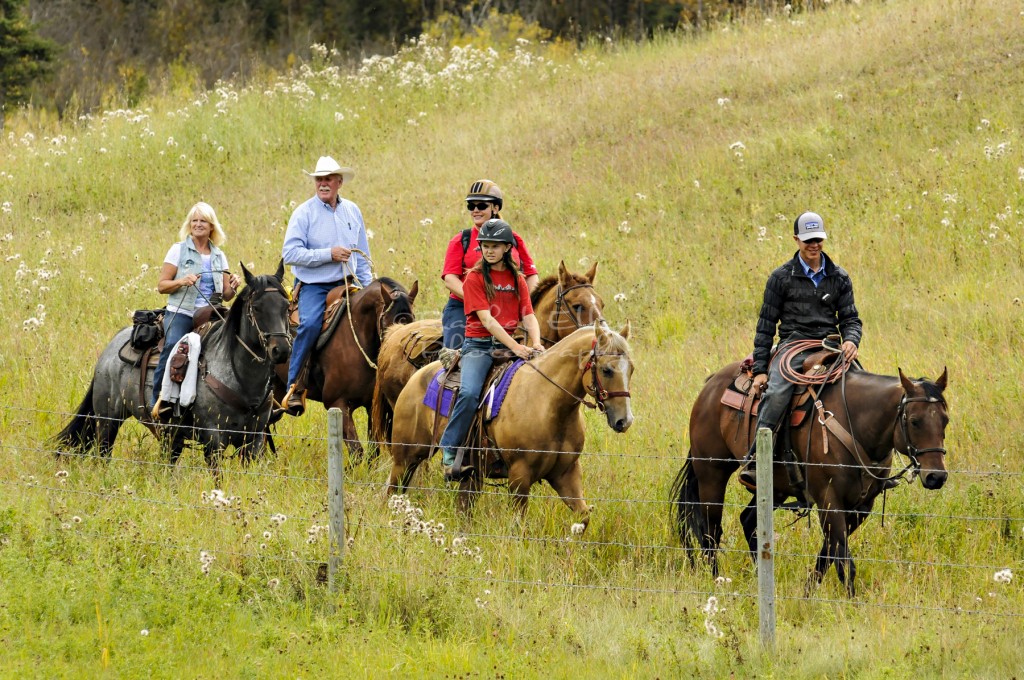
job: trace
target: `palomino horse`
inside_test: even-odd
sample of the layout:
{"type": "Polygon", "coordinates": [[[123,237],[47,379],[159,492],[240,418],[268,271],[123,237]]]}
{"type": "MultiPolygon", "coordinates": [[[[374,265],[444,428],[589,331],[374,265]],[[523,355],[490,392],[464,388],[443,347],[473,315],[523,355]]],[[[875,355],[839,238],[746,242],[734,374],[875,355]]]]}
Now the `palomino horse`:
{"type": "MultiPolygon", "coordinates": [[[[774,502],[776,506],[801,492],[817,508],[824,541],[808,586],[819,584],[833,563],[840,579],[852,597],[854,593],[855,567],[847,540],[867,517],[877,496],[902,476],[890,477],[893,449],[908,457],[925,490],[941,489],[946,480],[944,437],[949,415],[943,394],[947,380],[946,371],[934,382],[925,379],[909,380],[900,369],[898,378],[854,370],[846,373],[841,383],[823,387],[818,396],[823,406],[791,432],[793,448],[805,478],[804,489],[794,489],[783,463],[774,466],[774,502]]],[[[743,429],[742,412],[721,404],[723,393],[741,370],[736,362],[711,375],[694,404],[689,422],[690,453],[672,484],[673,524],[684,545],[691,548],[698,543],[714,574],[718,576],[717,553],[721,541],[723,504],[728,481],[745,456],[757,419],[751,417],[748,429],[743,429]]],[[[741,513],[741,523],[751,554],[756,552],[756,496],[741,513]]]]}
{"type": "MultiPolygon", "coordinates": [[[[569,508],[578,513],[580,524],[573,527],[576,534],[586,529],[590,510],[584,499],[579,459],[584,443],[584,421],[580,405],[594,406],[604,413],[608,426],[617,432],[625,432],[633,422],[629,389],[633,367],[627,343],[629,324],[616,334],[602,322],[592,327],[581,328],[520,368],[513,378],[499,414],[484,427],[492,449],[507,463],[509,490],[521,513],[525,513],[531,486],[543,480],[548,482],[569,508]],[[586,401],[591,396],[597,403],[586,401]]],[[[393,464],[387,487],[393,494],[405,491],[418,465],[429,457],[447,421],[423,402],[427,387],[441,364],[436,361],[418,370],[400,396],[395,409],[394,439],[391,445],[393,464]]],[[[468,510],[482,483],[478,474],[461,483],[460,508],[468,510]]]]}
{"type": "MultiPolygon", "coordinates": [[[[593,284],[598,266],[596,261],[585,274],[570,273],[561,260],[557,276],[550,276],[540,281],[530,298],[540,327],[544,347],[550,347],[580,327],[592,325],[603,318],[604,302],[594,289],[593,284]]],[[[390,440],[393,409],[401,391],[417,369],[429,360],[416,361],[409,356],[410,346],[418,344],[417,335],[425,340],[434,339],[433,346],[424,351],[422,357],[434,359],[441,344],[441,321],[437,319],[427,319],[390,329],[386,334],[379,353],[377,381],[374,388],[372,414],[373,430],[370,437],[377,442],[385,443],[390,440]]]]}
{"type": "Polygon", "coordinates": [[[262,452],[272,404],[269,393],[274,364],[287,360],[292,342],[288,330],[288,299],[282,284],[284,269],[282,261],[274,275],[254,276],[242,266],[246,284],[232,305],[224,322],[216,321],[202,342],[196,398],[193,404],[165,427],[160,427],[148,416],[145,396],[152,393],[152,370],[142,369],[121,359],[118,354],[129,340],[132,328],[121,329],[100,355],[88,392],[70,422],[55,438],[62,451],[87,449],[95,445],[102,455],[109,455],[122,422],[132,415],[137,418],[169,445],[171,464],[177,463],[187,438],[202,443],[207,464],[216,471],[221,452],[232,444],[244,461],[262,452]],[[140,370],[148,371],[144,379],[140,370]]]}
{"type": "MultiPolygon", "coordinates": [[[[351,415],[358,408],[365,408],[370,415],[374,387],[377,377],[377,360],[385,330],[396,324],[406,324],[414,320],[413,304],[418,291],[418,281],[408,291],[399,283],[387,277],[373,280],[369,285],[344,299],[343,315],[327,343],[309,356],[308,398],[321,402],[327,408],[339,407],[343,415],[343,437],[353,458],[362,459],[364,452],[351,415]]],[[[275,382],[275,395],[278,400],[283,399],[288,366],[283,364],[277,367],[278,378],[275,382]]]]}

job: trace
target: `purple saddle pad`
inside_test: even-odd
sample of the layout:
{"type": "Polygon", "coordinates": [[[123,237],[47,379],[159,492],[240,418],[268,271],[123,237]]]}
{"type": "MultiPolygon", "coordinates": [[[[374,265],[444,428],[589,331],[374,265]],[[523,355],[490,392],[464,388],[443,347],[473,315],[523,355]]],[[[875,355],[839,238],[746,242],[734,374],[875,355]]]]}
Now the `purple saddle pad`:
{"type": "MultiPolygon", "coordinates": [[[[496,417],[506,396],[514,375],[525,362],[519,358],[502,375],[499,381],[495,384],[493,383],[485,389],[480,406],[487,405],[487,409],[484,414],[486,419],[490,420],[496,417]]],[[[422,403],[433,409],[437,410],[440,395],[440,415],[449,418],[453,404],[453,391],[442,386],[446,375],[446,370],[442,368],[437,371],[429,383],[422,403]]]]}

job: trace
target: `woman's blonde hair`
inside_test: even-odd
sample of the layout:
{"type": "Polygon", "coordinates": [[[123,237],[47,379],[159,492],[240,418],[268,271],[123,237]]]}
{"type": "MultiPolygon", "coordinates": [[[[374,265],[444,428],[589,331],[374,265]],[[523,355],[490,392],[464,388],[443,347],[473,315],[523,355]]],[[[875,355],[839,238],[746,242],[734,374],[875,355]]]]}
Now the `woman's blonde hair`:
{"type": "Polygon", "coordinates": [[[179,237],[182,241],[191,234],[191,220],[197,215],[209,222],[212,226],[210,240],[213,245],[220,247],[226,240],[226,235],[220,223],[212,206],[204,202],[198,202],[189,210],[185,219],[179,231],[179,237]]]}

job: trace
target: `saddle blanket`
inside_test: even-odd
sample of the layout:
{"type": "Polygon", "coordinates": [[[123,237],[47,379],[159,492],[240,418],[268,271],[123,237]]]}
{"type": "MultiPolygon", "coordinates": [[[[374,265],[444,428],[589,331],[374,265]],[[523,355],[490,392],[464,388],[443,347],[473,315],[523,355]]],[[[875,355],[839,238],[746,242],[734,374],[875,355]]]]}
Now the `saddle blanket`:
{"type": "MultiPolygon", "coordinates": [[[[486,420],[493,420],[498,414],[514,375],[526,361],[517,358],[502,374],[497,382],[493,382],[486,388],[477,409],[487,406],[484,416],[486,420]]],[[[432,409],[437,410],[440,396],[440,414],[445,417],[450,417],[454,399],[452,390],[443,386],[445,381],[446,369],[440,368],[435,374],[428,385],[424,398],[423,403],[432,409]]]]}

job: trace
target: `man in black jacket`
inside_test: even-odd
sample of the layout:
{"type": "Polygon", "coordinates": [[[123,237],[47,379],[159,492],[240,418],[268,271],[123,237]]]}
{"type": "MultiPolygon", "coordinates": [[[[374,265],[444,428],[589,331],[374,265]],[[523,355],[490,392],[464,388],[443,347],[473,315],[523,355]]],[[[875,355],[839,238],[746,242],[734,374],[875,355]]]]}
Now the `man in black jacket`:
{"type": "MultiPolygon", "coordinates": [[[[799,250],[792,259],[775,270],[768,279],[756,329],[753,357],[753,390],[766,390],[760,403],[757,427],[776,429],[788,406],[794,386],[784,378],[778,360],[768,366],[773,342],[778,329],[779,344],[777,356],[781,356],[788,344],[796,340],[821,339],[838,332],[842,339],[841,349],[847,360],[852,362],[857,356],[862,334],[862,324],[855,306],[852,282],[847,272],[821,251],[826,235],[822,218],[814,212],[805,212],[794,220],[794,238],[799,250]]],[[[752,448],[740,477],[742,483],[752,489],[756,481],[752,448]]],[[[798,372],[811,349],[796,355],[790,363],[798,372]]]]}

